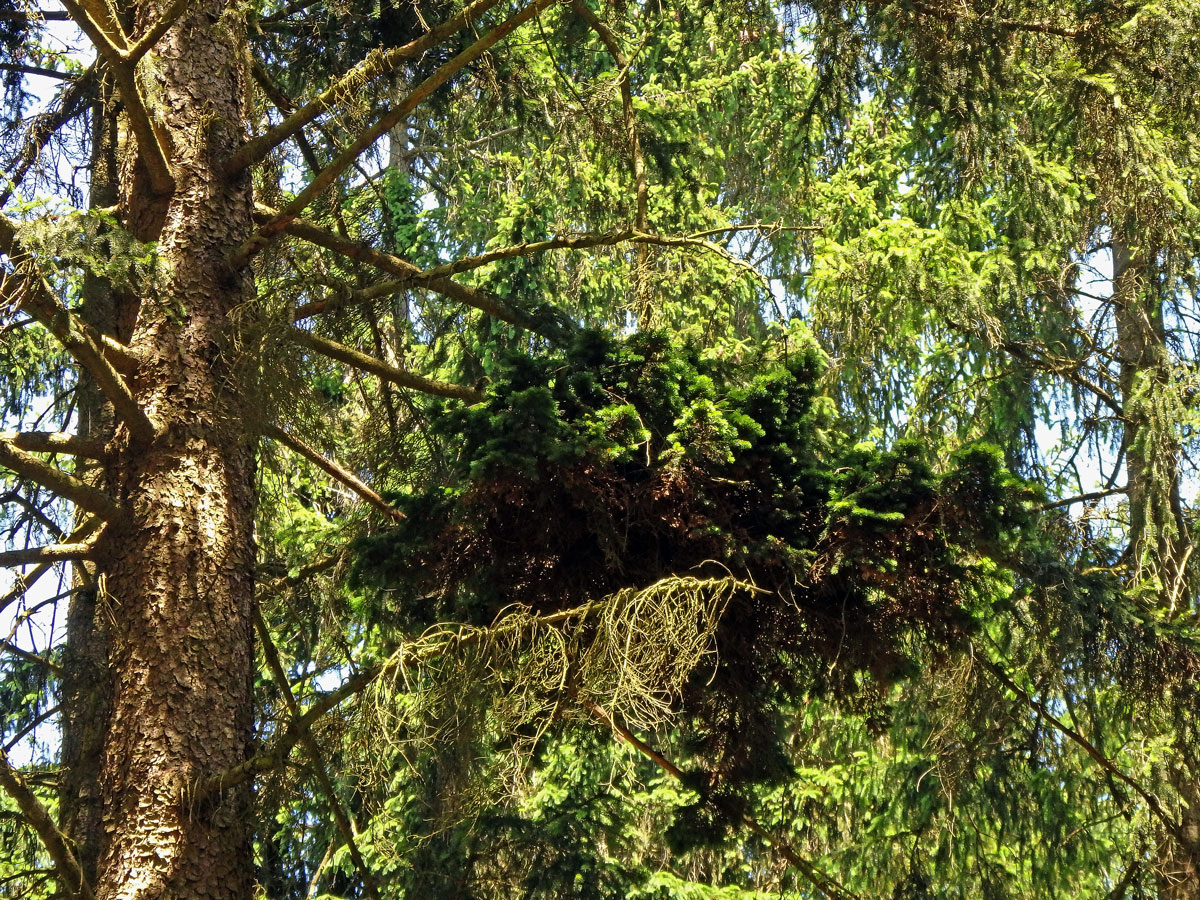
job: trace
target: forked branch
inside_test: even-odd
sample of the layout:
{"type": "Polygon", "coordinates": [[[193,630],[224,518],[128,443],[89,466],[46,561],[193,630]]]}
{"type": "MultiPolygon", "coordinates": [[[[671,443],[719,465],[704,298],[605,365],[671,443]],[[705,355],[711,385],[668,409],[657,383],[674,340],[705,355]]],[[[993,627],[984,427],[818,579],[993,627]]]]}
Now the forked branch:
{"type": "Polygon", "coordinates": [[[238,270],[244,267],[251,257],[265,247],[295,219],[373,144],[403,120],[452,77],[489,50],[497,43],[550,5],[555,0],[535,0],[464,50],[429,76],[393,108],[353,141],[319,173],[307,185],[272,221],[263,226],[231,256],[229,262],[231,269],[238,270]]]}
{"type": "Polygon", "coordinates": [[[406,60],[415,58],[457,32],[495,5],[500,0],[475,0],[457,14],[410,43],[393,49],[372,53],[309,103],[291,113],[278,125],[246,143],[230,157],[225,167],[225,176],[233,176],[264,158],[271,150],[298,133],[302,128],[333,107],[339,99],[356,95],[367,85],[386,74],[394,71],[406,60]]]}
{"type": "MultiPolygon", "coordinates": [[[[130,127],[135,136],[139,154],[145,164],[153,192],[160,194],[169,193],[175,185],[167,155],[159,139],[136,76],[136,59],[118,20],[110,15],[106,3],[95,0],[61,0],[71,17],[92,42],[112,73],[129,118],[130,127]]],[[[152,46],[152,42],[139,50],[138,57],[152,46]]],[[[171,7],[182,6],[179,0],[171,7]]]]}

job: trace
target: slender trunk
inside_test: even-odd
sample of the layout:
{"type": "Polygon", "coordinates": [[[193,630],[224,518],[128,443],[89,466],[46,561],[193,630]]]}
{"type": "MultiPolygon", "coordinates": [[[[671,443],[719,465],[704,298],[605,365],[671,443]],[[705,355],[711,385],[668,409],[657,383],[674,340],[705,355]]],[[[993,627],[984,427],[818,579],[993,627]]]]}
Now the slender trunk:
{"type": "MultiPolygon", "coordinates": [[[[98,785],[101,816],[94,856],[94,889],[99,900],[155,898],[249,899],[254,891],[246,788],[234,789],[204,808],[188,809],[180,801],[189,784],[245,760],[251,727],[254,470],[254,448],[246,436],[244,400],[237,379],[231,312],[254,297],[248,273],[227,273],[225,259],[252,231],[249,179],[228,182],[216,173],[242,138],[245,32],[221,0],[200,0],[164,37],[141,67],[143,83],[176,183],[170,195],[154,194],[126,136],[117,195],[123,221],[142,240],[158,240],[162,268],[136,297],[121,301],[130,343],[143,361],[130,383],[138,402],[160,429],[154,440],[141,443],[118,425],[103,476],[107,488],[131,516],[105,532],[96,559],[98,588],[93,617],[81,605],[79,617],[105,623],[108,701],[103,717],[98,785]]],[[[99,721],[79,708],[87,697],[67,696],[74,709],[65,716],[66,746],[90,747],[86,731],[99,721]]],[[[143,0],[126,8],[139,31],[160,17],[168,3],[143,0]]],[[[90,633],[81,625],[73,638],[85,642],[90,633]]]]}
{"type": "MultiPolygon", "coordinates": [[[[1160,298],[1148,279],[1149,265],[1144,251],[1136,251],[1126,241],[1114,241],[1114,302],[1124,420],[1123,446],[1128,482],[1129,522],[1129,556],[1139,579],[1155,581],[1161,610],[1168,619],[1183,613],[1188,603],[1188,541],[1179,491],[1179,442],[1172,423],[1156,422],[1156,396],[1166,385],[1170,364],[1160,298]]],[[[1179,827],[1171,834],[1164,827],[1159,834],[1157,877],[1160,900],[1200,900],[1200,792],[1191,755],[1183,745],[1177,747],[1177,763],[1171,770],[1170,781],[1179,799],[1179,827]]]]}
{"type": "MultiPolygon", "coordinates": [[[[94,883],[103,833],[99,776],[111,696],[108,676],[109,644],[106,618],[97,616],[96,574],[86,563],[74,566],[72,595],[67,616],[67,636],[63,664],[62,700],[63,715],[61,756],[60,805],[62,828],[73,842],[85,879],[94,883]]],[[[117,120],[114,110],[111,79],[102,78],[91,110],[92,152],[89,206],[93,209],[113,206],[117,201],[117,120]]],[[[93,381],[85,372],[81,373],[76,398],[78,433],[86,438],[107,443],[114,434],[114,411],[93,381]]],[[[116,297],[106,280],[90,273],[84,279],[80,317],[100,332],[117,338],[116,297]]],[[[80,472],[80,476],[102,488],[99,472],[80,472]]]]}
{"type": "Polygon", "coordinates": [[[1140,580],[1156,580],[1164,612],[1171,617],[1182,613],[1186,602],[1184,586],[1187,542],[1179,490],[1179,443],[1173,422],[1163,422],[1161,412],[1155,411],[1170,373],[1161,301],[1149,279],[1150,269],[1145,250],[1135,250],[1128,242],[1116,240],[1113,248],[1114,288],[1113,293],[1124,419],[1123,446],[1128,484],[1129,520],[1129,555],[1140,580]]]}

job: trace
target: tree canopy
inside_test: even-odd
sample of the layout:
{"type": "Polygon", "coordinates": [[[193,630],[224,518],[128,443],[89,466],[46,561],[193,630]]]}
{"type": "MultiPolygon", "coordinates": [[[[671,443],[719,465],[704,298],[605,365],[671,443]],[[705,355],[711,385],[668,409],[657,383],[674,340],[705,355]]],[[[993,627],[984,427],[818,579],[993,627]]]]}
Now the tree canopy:
{"type": "Polygon", "coordinates": [[[319,897],[606,898],[1200,898],[1195,418],[1197,347],[1200,6],[1195,0],[742,2],[274,0],[67,0],[46,9],[0,0],[0,71],[5,75],[0,234],[0,523],[4,530],[0,667],[0,895],[116,900],[319,897]]]}

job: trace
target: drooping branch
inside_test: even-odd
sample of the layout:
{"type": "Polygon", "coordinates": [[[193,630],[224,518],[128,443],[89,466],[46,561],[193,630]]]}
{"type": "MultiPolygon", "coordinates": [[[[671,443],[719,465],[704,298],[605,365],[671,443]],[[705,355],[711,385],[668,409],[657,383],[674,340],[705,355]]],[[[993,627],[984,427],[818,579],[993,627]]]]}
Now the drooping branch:
{"type": "MultiPolygon", "coordinates": [[[[323,761],[320,749],[310,731],[306,730],[299,739],[308,757],[321,790],[325,795],[336,824],[345,842],[353,863],[359,872],[365,890],[369,897],[378,900],[378,883],[362,856],[357,844],[353,828],[339,801],[323,761]]],[[[268,626],[262,616],[259,606],[255,603],[254,610],[255,624],[268,668],[292,720],[298,719],[302,714],[284,670],[268,626]]]]}
{"type": "MultiPolygon", "coordinates": [[[[545,615],[502,614],[489,629],[454,624],[434,625],[418,639],[404,643],[387,659],[364,667],[339,687],[318,697],[301,715],[293,717],[266,749],[240,764],[194,784],[184,799],[188,803],[196,803],[217,795],[222,791],[286,764],[291,752],[310,728],[331,711],[366,689],[378,680],[430,662],[452,650],[474,645],[503,633],[508,634],[521,630],[535,630],[544,626],[559,626],[569,622],[588,619],[622,594],[618,594],[545,615]]],[[[687,577],[678,579],[694,588],[733,584],[738,589],[752,592],[760,590],[748,583],[722,578],[713,579],[687,577]]],[[[319,562],[322,569],[336,559],[319,562]]],[[[295,583],[294,578],[286,582],[282,579],[275,584],[295,583]]]]}
{"type": "Polygon", "coordinates": [[[1131,788],[1147,805],[1150,811],[1172,836],[1179,837],[1179,824],[1167,814],[1156,796],[1148,791],[1134,779],[1123,771],[1083,735],[1058,718],[1050,709],[1017,684],[999,665],[984,657],[976,656],[985,670],[1026,705],[1041,716],[1063,735],[1076,744],[1110,776],[1131,788]]]}
{"type": "Polygon", "coordinates": [[[482,393],[466,386],[432,380],[411,373],[353,349],[298,328],[292,328],[287,332],[290,339],[317,352],[390,382],[420,392],[472,402],[478,402],[483,399],[482,393]]]}
{"type": "Polygon", "coordinates": [[[252,256],[265,247],[297,217],[372,145],[404,119],[452,77],[489,50],[501,40],[549,6],[555,0],[533,0],[530,4],[468,47],[425,79],[392,109],[356,138],[299,192],[272,221],[260,227],[257,233],[236,250],[229,260],[230,269],[241,270],[252,256]]]}
{"type": "Polygon", "coordinates": [[[324,456],[301,440],[275,425],[267,425],[264,429],[264,434],[283,444],[311,462],[331,477],[348,488],[368,503],[395,521],[400,521],[405,518],[404,514],[390,506],[380,495],[364,483],[353,473],[324,456]]]}
{"type": "Polygon", "coordinates": [[[231,177],[264,158],[270,151],[299,132],[303,127],[333,107],[340,99],[357,95],[369,84],[386,74],[395,71],[404,61],[415,58],[456,33],[497,4],[500,0],[474,0],[461,11],[417,39],[397,48],[372,53],[309,103],[290,114],[278,125],[244,144],[230,158],[225,166],[225,174],[231,177]]]}
{"type": "Polygon", "coordinates": [[[7,443],[21,450],[38,453],[63,453],[98,460],[104,457],[104,446],[102,442],[67,433],[38,431],[28,432],[11,432],[0,432],[0,443],[7,443]]]}
{"type": "Polygon", "coordinates": [[[94,895],[68,840],[58,828],[49,813],[17,770],[11,764],[4,750],[0,750],[0,786],[16,804],[26,820],[38,835],[54,864],[61,887],[80,900],[94,900],[94,895]]]}
{"type": "Polygon", "coordinates": [[[19,448],[14,441],[5,439],[0,434],[0,467],[6,468],[50,490],[79,507],[107,522],[117,521],[123,512],[109,496],[75,477],[19,448]]]}
{"type": "MultiPolygon", "coordinates": [[[[649,232],[648,217],[648,188],[645,162],[637,130],[636,115],[633,105],[630,72],[631,62],[625,55],[615,34],[583,0],[571,0],[572,9],[595,31],[619,70],[624,125],[632,163],[636,195],[636,227],[639,232],[649,232]]],[[[644,254],[640,254],[639,264],[644,262],[644,254]]]]}

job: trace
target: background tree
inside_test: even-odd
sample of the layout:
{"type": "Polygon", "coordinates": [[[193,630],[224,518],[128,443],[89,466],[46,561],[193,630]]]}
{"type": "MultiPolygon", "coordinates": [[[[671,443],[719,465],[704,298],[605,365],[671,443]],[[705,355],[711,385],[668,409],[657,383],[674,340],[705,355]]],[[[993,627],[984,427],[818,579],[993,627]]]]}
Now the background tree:
{"type": "Polygon", "coordinates": [[[1194,612],[1188,507],[1195,142],[1194,6],[844,4],[625,6],[477,1],[456,5],[140,3],[124,9],[73,0],[61,11],[3,10],[10,182],[3,225],[7,410],[16,427],[0,444],[13,549],[2,560],[25,567],[2,604],[23,611],[64,562],[65,642],[9,639],[4,671],[10,747],[62,702],[58,767],[3,765],[16,889],[114,897],[272,895],[696,895],[724,885],[832,896],[1041,895],[1058,891],[1196,896],[1196,781],[1191,729],[1194,612]],[[18,130],[26,74],[52,69],[64,87],[45,113],[18,130]],[[1030,501],[1000,463],[1043,486],[1036,532],[1021,511],[1030,501]],[[68,163],[86,159],[86,191],[71,191],[68,163]],[[1085,280],[1112,259],[1107,288],[1085,280]],[[821,354],[791,317],[809,321],[821,354]]]}

